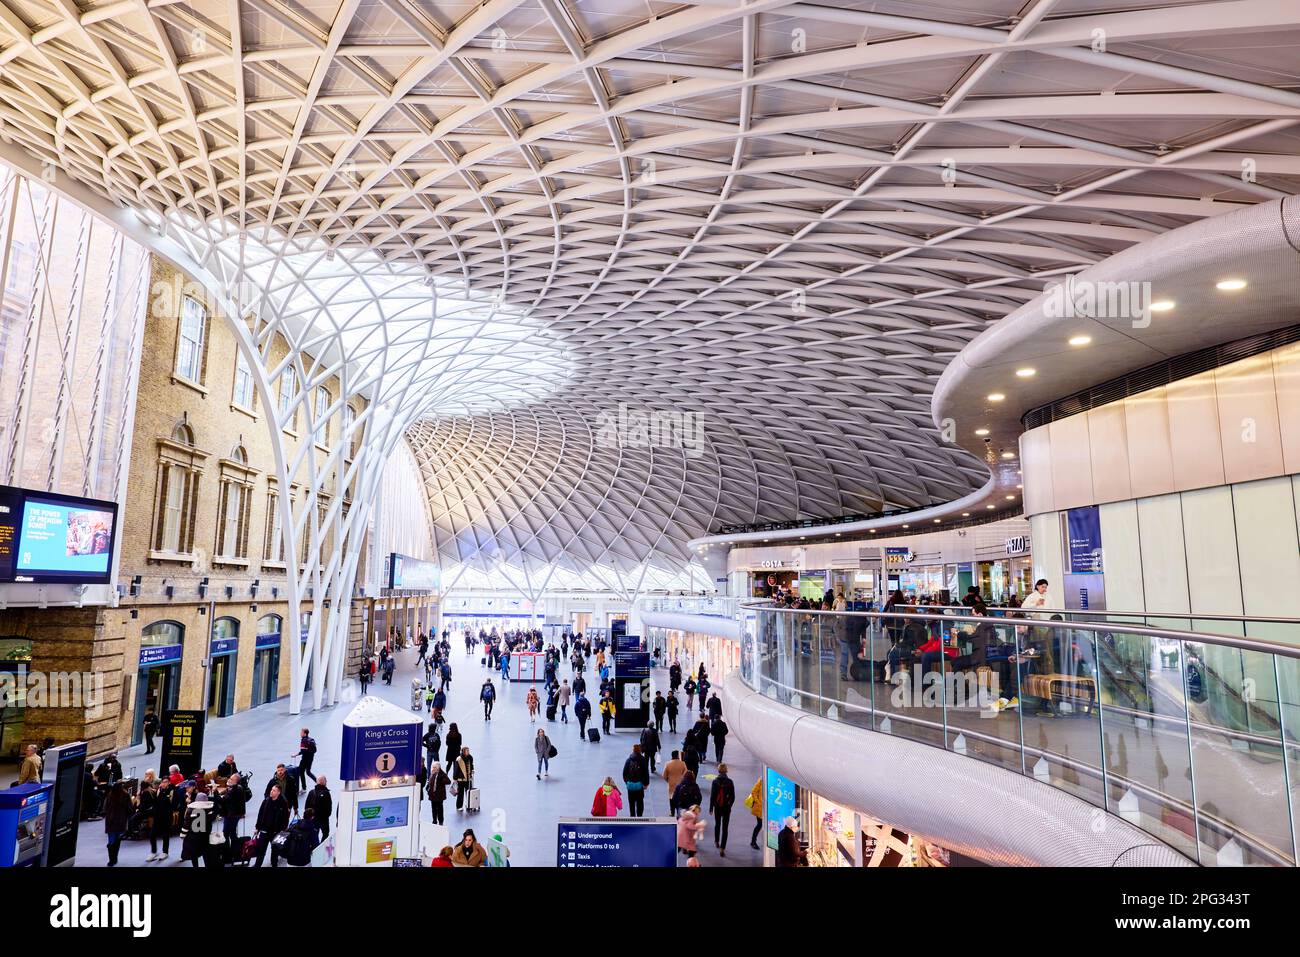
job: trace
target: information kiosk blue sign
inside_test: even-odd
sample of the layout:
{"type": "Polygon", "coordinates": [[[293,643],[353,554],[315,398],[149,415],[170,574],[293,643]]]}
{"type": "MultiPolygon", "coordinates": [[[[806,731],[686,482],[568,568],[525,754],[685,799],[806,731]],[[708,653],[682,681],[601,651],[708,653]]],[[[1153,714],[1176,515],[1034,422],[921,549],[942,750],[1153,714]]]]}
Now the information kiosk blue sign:
{"type": "Polygon", "coordinates": [[[562,819],[558,825],[557,867],[675,867],[677,863],[676,820],[672,818],[649,818],[634,820],[623,820],[603,818],[562,819]]]}
{"type": "Polygon", "coordinates": [[[341,780],[364,780],[414,776],[417,772],[420,753],[421,723],[360,727],[344,726],[340,775],[341,780]]]}

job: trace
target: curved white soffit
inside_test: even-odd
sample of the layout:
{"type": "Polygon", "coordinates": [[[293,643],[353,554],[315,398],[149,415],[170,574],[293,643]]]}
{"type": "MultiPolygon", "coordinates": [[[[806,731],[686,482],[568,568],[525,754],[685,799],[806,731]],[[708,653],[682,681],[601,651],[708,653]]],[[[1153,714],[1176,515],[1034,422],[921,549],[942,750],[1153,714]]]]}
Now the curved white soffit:
{"type": "Polygon", "coordinates": [[[737,620],[716,616],[670,612],[643,612],[640,617],[643,625],[651,627],[661,627],[690,633],[710,635],[739,642],[741,635],[740,624],[737,620]]]}
{"type": "Polygon", "coordinates": [[[1300,302],[1300,199],[1289,197],[1193,222],[1134,245],[1075,275],[1076,290],[1080,283],[1150,283],[1150,301],[1172,300],[1175,308],[1140,318],[1101,319],[1046,316],[1047,292],[1000,320],[966,345],[943,372],[933,393],[932,412],[935,423],[953,420],[958,444],[992,462],[985,449],[1017,449],[1025,412],[1163,360],[1295,323],[1300,302]],[[1245,279],[1249,285],[1239,292],[1221,292],[1214,284],[1228,278],[1245,279]],[[1067,340],[1076,335],[1090,335],[1092,341],[1084,348],[1069,347],[1067,340]],[[1035,368],[1032,378],[1017,377],[1017,368],[1035,368]],[[993,392],[1007,396],[999,404],[986,401],[993,392]],[[989,429],[988,437],[976,437],[975,429],[989,429]]]}
{"type": "MultiPolygon", "coordinates": [[[[991,479],[978,490],[964,497],[942,504],[896,516],[861,520],[861,521],[797,527],[789,529],[703,536],[689,541],[688,546],[692,549],[715,545],[736,545],[795,540],[808,537],[867,532],[871,529],[901,530],[901,523],[911,524],[958,516],[963,511],[988,504],[998,485],[997,479],[991,479]]],[[[916,534],[937,529],[918,529],[916,534]]]]}
{"type": "Polygon", "coordinates": [[[817,717],[780,704],[751,690],[734,671],[723,683],[723,693],[732,728],[746,748],[762,762],[821,795],[964,854],[1000,866],[1195,866],[1189,859],[1115,815],[1104,814],[1105,828],[1094,828],[1101,810],[1064,792],[1020,774],[923,744],[817,717]]]}

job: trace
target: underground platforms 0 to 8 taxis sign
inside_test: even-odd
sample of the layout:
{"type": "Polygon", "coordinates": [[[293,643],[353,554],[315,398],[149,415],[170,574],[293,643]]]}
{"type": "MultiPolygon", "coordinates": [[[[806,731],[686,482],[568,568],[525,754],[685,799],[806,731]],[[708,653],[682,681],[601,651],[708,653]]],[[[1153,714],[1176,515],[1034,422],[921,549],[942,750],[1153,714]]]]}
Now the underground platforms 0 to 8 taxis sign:
{"type": "Polygon", "coordinates": [[[647,818],[635,820],[618,820],[607,818],[576,818],[560,820],[558,828],[557,866],[562,867],[590,868],[595,867],[675,867],[677,862],[676,833],[676,820],[672,818],[647,818]]]}

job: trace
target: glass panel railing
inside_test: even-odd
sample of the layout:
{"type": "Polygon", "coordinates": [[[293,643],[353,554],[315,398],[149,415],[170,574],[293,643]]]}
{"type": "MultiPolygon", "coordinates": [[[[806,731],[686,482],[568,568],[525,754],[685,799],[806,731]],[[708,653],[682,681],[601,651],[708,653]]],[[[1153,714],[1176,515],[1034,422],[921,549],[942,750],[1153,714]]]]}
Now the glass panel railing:
{"type": "MultiPolygon", "coordinates": [[[[927,744],[1023,774],[1108,810],[1204,865],[1294,865],[1297,858],[1296,824],[1300,808],[1300,646],[1241,637],[1201,634],[1110,621],[965,615],[966,609],[944,609],[935,613],[817,612],[746,603],[747,684],[783,704],[820,716],[927,744]]],[[[1300,622],[1269,621],[1282,631],[1300,622]]]]}
{"type": "Polygon", "coordinates": [[[716,596],[684,596],[668,597],[641,598],[639,605],[642,612],[671,612],[687,614],[696,614],[720,617],[734,618],[740,611],[740,600],[734,597],[716,596]]]}

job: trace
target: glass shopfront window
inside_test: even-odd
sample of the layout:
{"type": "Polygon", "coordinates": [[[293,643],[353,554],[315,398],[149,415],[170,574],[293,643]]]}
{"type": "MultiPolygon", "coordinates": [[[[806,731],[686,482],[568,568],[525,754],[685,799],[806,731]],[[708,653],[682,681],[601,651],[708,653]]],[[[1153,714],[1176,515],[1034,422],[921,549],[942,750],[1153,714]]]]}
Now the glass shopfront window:
{"type": "MultiPolygon", "coordinates": [[[[0,700],[0,760],[20,761],[25,743],[23,739],[27,682],[14,680],[8,700],[0,700]]],[[[2,637],[0,641],[0,672],[7,672],[17,676],[21,669],[30,666],[32,654],[32,644],[29,639],[18,637],[2,637]]]]}
{"type": "Polygon", "coordinates": [[[141,636],[137,675],[132,740],[133,745],[143,743],[143,721],[148,712],[152,711],[161,718],[163,712],[177,708],[179,694],[181,662],[184,650],[184,627],[175,621],[161,621],[145,626],[141,636]]]}

